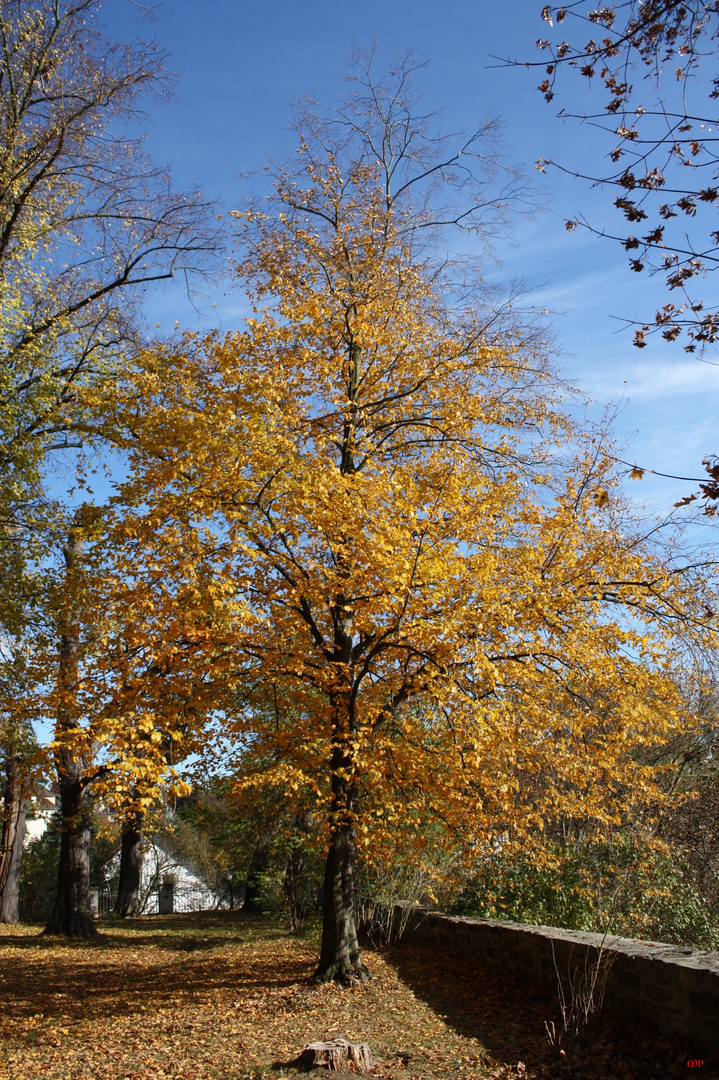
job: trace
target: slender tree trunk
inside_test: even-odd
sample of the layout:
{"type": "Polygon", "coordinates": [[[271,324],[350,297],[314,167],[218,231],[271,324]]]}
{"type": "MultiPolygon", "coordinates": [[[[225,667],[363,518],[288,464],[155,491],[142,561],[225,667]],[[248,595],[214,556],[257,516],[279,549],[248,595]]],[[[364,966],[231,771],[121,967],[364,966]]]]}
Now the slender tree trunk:
{"type": "Polygon", "coordinates": [[[79,675],[79,622],[78,609],[81,590],[81,567],[83,544],[77,528],[73,528],[63,549],[66,565],[65,602],[60,639],[58,682],[59,694],[56,735],[60,745],[55,754],[55,761],[60,795],[62,828],[57,893],[54,909],[44,933],[86,938],[97,934],[90,903],[90,862],[89,858],[91,810],[87,772],[89,761],[73,744],[73,736],[80,728],[77,712],[77,691],[79,675]]]}
{"type": "Polygon", "coordinates": [[[142,833],[143,815],[140,810],[128,815],[123,822],[119,881],[115,912],[124,917],[134,917],[140,914],[140,891],[142,856],[142,833]]]}
{"type": "Polygon", "coordinates": [[[6,748],[3,793],[2,830],[0,836],[0,922],[14,923],[18,922],[18,896],[19,880],[25,829],[25,794],[21,755],[14,752],[14,746],[10,745],[6,748]]]}
{"type": "Polygon", "coordinates": [[[266,872],[269,860],[269,852],[265,841],[257,844],[252,855],[245,884],[245,891],[244,910],[253,913],[262,913],[261,895],[262,885],[262,875],[266,872]]]}
{"type": "Polygon", "coordinates": [[[15,819],[14,833],[8,856],[7,874],[2,874],[5,878],[4,886],[0,892],[0,923],[15,924],[19,922],[19,889],[24,843],[26,813],[24,793],[20,784],[19,798],[17,808],[10,807],[15,819]]]}
{"type": "Polygon", "coordinates": [[[306,912],[304,903],[300,895],[300,889],[307,865],[307,857],[301,849],[296,849],[291,851],[286,863],[283,881],[283,889],[288,906],[291,933],[295,935],[300,933],[304,924],[306,912]]]}
{"type": "Polygon", "coordinates": [[[310,813],[298,813],[293,821],[294,835],[291,842],[283,880],[283,889],[288,904],[291,934],[299,934],[303,928],[307,912],[306,900],[301,891],[308,864],[308,858],[306,848],[306,837],[314,824],[310,813]]]}

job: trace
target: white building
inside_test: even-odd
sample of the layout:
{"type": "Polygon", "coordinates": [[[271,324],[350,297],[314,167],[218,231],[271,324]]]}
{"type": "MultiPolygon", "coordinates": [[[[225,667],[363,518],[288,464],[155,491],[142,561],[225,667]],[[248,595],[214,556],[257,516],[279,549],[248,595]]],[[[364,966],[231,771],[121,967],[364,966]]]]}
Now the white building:
{"type": "Polygon", "coordinates": [[[27,814],[25,828],[24,847],[32,841],[41,837],[47,829],[49,821],[58,808],[56,794],[50,788],[42,788],[36,793],[30,796],[26,809],[27,814]]]}
{"type": "MultiPolygon", "coordinates": [[[[230,907],[228,895],[222,895],[209,887],[199,871],[172,850],[171,840],[151,835],[144,839],[140,889],[140,914],[149,914],[226,909],[230,907]]],[[[119,856],[115,856],[117,868],[119,874],[119,856]]]]}

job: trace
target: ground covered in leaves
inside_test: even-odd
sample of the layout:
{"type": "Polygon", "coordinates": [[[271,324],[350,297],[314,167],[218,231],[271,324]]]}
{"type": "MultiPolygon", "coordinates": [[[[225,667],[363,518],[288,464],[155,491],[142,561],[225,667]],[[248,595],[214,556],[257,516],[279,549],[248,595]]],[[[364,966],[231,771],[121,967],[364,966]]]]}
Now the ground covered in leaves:
{"type": "Polygon", "coordinates": [[[551,995],[520,984],[506,976],[460,956],[410,944],[366,954],[374,978],[367,986],[311,986],[308,980],[317,961],[316,936],[293,940],[278,922],[230,912],[101,922],[98,941],[77,944],[38,936],[38,927],[0,927],[0,1080],[254,1080],[301,1076],[290,1064],[307,1042],[342,1035],[354,1042],[368,1042],[377,1061],[376,1080],[484,1080],[513,1077],[600,1080],[685,1076],[693,1049],[635,1026],[624,1031],[607,1015],[557,1059],[544,1036],[544,1021],[559,1018],[551,995]]]}

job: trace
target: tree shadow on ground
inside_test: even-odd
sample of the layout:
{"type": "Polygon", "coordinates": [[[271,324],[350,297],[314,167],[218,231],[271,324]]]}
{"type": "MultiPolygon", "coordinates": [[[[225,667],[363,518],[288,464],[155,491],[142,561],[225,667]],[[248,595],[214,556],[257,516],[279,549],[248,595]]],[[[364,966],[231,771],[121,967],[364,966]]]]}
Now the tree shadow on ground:
{"type": "Polygon", "coordinates": [[[664,1080],[687,1075],[687,1059],[699,1056],[682,1040],[661,1035],[650,1027],[637,1023],[626,1024],[605,1010],[590,1021],[577,1040],[568,1038],[564,1041],[565,1053],[559,1057],[552,1050],[546,1037],[545,1022],[553,1021],[561,1031],[561,1015],[558,996],[456,951],[407,942],[388,949],[383,955],[402,981],[460,1035],[479,1039],[497,1060],[514,1066],[523,1061],[527,1070],[545,1078],[581,1077],[585,1080],[613,1077],[617,1080],[664,1080]]]}
{"type": "Polygon", "coordinates": [[[36,924],[36,933],[13,933],[10,927],[0,935],[0,957],[4,949],[44,950],[49,947],[126,949],[133,950],[157,947],[182,951],[199,948],[211,949],[219,945],[241,941],[255,929],[261,929],[263,936],[285,937],[285,927],[272,925],[260,915],[244,914],[240,911],[217,912],[213,911],[163,916],[151,915],[134,918],[107,917],[97,920],[98,937],[86,939],[72,939],[44,934],[44,924],[36,924]]]}
{"type": "MultiPolygon", "coordinates": [[[[179,999],[206,999],[220,991],[234,991],[238,996],[287,988],[307,979],[308,957],[289,953],[278,966],[276,958],[249,952],[244,940],[258,923],[257,917],[234,918],[218,929],[214,912],[214,934],[197,935],[207,930],[207,920],[174,916],[150,925],[149,920],[131,920],[122,925],[133,934],[107,934],[85,941],[66,941],[50,936],[4,935],[0,940],[3,978],[0,982],[0,1015],[4,1010],[4,997],[16,1017],[40,1015],[69,1021],[99,1019],[166,1007],[179,999]],[[128,950],[128,965],[120,965],[103,961],[103,948],[128,950]],[[52,982],[48,981],[48,952],[52,952],[52,982]]],[[[263,924],[263,938],[267,933],[267,924],[263,924]]]]}

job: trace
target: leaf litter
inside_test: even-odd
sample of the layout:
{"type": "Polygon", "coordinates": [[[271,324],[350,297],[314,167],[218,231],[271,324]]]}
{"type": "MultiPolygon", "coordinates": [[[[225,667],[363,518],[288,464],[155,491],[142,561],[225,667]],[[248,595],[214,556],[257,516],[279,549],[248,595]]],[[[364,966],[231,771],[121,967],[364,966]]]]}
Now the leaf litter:
{"type": "Polygon", "coordinates": [[[375,1080],[551,1080],[636,1080],[684,1075],[693,1048],[637,1025],[625,1029],[610,1015],[601,1016],[560,1058],[554,1057],[544,1035],[544,1021],[558,1018],[558,1006],[547,993],[461,955],[411,943],[367,953],[373,977],[369,985],[311,985],[309,979],[317,961],[316,934],[293,939],[279,922],[234,911],[103,922],[97,942],[68,942],[39,936],[37,927],[0,927],[0,1080],[266,1080],[303,1075],[291,1064],[307,1042],[340,1036],[369,1044],[376,1062],[375,1080]]]}

